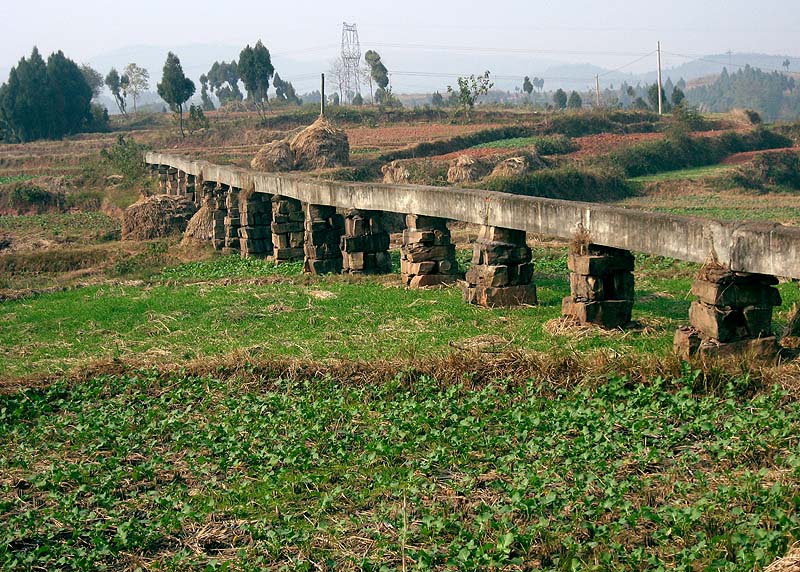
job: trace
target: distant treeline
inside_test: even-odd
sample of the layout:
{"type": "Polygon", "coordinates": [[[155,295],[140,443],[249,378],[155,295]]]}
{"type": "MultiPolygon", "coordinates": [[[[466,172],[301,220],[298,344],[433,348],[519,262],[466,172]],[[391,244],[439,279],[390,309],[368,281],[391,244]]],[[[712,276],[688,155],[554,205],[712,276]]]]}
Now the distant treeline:
{"type": "Polygon", "coordinates": [[[714,112],[724,112],[736,108],[743,108],[756,110],[768,121],[796,119],[800,114],[800,90],[796,89],[795,79],[777,71],[767,72],[746,65],[743,69],[731,74],[725,69],[713,84],[694,88],[687,92],[687,98],[690,104],[698,106],[701,111],[714,112]]]}

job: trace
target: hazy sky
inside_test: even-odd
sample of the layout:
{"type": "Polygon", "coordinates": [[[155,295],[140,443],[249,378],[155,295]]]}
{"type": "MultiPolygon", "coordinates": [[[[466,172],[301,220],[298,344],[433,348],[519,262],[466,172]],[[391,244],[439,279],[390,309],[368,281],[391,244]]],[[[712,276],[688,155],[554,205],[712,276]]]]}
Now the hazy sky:
{"type": "MultiPolygon", "coordinates": [[[[402,3],[381,1],[359,2],[348,0],[313,2],[306,0],[280,1],[196,1],[188,3],[142,0],[123,2],[87,0],[55,1],[29,0],[0,0],[0,70],[7,70],[36,43],[45,56],[58,48],[80,63],[121,47],[140,45],[177,46],[192,44],[227,44],[239,47],[261,38],[273,53],[296,59],[328,60],[336,54],[341,37],[341,21],[357,22],[362,46],[373,46],[383,53],[388,50],[419,50],[421,45],[490,50],[518,50],[540,59],[592,63],[610,68],[620,66],[653,49],[660,39],[666,52],[685,55],[749,51],[800,56],[800,0],[679,0],[651,3],[627,0],[563,0],[555,3],[538,0],[443,1],[407,0],[402,3]]],[[[680,65],[686,59],[666,54],[665,65],[680,65]]],[[[629,67],[633,72],[654,68],[651,61],[629,67]]]]}

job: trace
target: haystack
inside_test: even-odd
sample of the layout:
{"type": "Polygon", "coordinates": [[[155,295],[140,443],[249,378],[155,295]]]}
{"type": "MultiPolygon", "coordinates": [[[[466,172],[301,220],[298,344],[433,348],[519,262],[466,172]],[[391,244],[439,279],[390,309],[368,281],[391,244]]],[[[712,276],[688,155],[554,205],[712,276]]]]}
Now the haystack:
{"type": "Polygon", "coordinates": [[[775,561],[765,568],[765,572],[800,572],[800,545],[795,545],[786,556],[775,561]]]}
{"type": "Polygon", "coordinates": [[[342,130],[335,127],[326,118],[321,116],[311,125],[292,138],[289,144],[294,156],[294,168],[308,170],[349,165],[349,143],[346,133],[342,130]]]}
{"type": "Polygon", "coordinates": [[[260,149],[251,162],[251,167],[255,170],[270,172],[287,171],[292,169],[294,162],[294,156],[288,142],[284,140],[280,140],[270,142],[260,149]]]}
{"type": "Polygon", "coordinates": [[[190,219],[196,213],[196,207],[194,203],[185,197],[180,197],[164,195],[156,195],[143,198],[126,209],[123,216],[122,229],[122,240],[147,240],[179,233],[185,230],[190,219]]]}
{"type": "Polygon", "coordinates": [[[530,171],[530,164],[527,158],[523,156],[511,157],[504,160],[497,164],[490,175],[496,177],[511,177],[523,175],[530,171]]]}
{"type": "Polygon", "coordinates": [[[382,166],[381,170],[384,176],[383,181],[384,183],[393,184],[405,184],[409,182],[410,177],[410,173],[406,166],[398,160],[391,161],[392,162],[382,166]]]}
{"type": "Polygon", "coordinates": [[[213,238],[214,220],[213,215],[213,211],[208,204],[204,204],[192,217],[187,224],[182,244],[194,242],[210,242],[213,238]]]}
{"type": "Polygon", "coordinates": [[[454,183],[473,182],[487,175],[489,171],[489,167],[481,161],[467,155],[461,155],[451,164],[447,174],[447,179],[449,183],[454,183]]]}

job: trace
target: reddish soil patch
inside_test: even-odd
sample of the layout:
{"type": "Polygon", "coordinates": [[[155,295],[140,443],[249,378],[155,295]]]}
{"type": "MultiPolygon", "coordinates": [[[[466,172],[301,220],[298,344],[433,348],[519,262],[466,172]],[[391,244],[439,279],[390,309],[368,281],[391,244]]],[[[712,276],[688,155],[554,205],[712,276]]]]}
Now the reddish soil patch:
{"type": "Polygon", "coordinates": [[[494,127],[487,124],[465,125],[442,125],[425,123],[427,124],[389,126],[372,128],[368,127],[346,128],[351,149],[376,147],[382,149],[393,149],[424,142],[446,139],[494,127]]]}
{"type": "Polygon", "coordinates": [[[721,164],[730,165],[739,165],[750,161],[760,154],[785,151],[797,151],[798,147],[786,147],[788,148],[783,148],[763,150],[738,153],[730,156],[721,161],[721,164]]]}
{"type": "Polygon", "coordinates": [[[643,133],[615,134],[605,133],[575,138],[575,142],[579,145],[579,149],[567,156],[577,159],[601,155],[605,154],[618,149],[634,145],[639,143],[663,138],[663,133],[643,133]]]}

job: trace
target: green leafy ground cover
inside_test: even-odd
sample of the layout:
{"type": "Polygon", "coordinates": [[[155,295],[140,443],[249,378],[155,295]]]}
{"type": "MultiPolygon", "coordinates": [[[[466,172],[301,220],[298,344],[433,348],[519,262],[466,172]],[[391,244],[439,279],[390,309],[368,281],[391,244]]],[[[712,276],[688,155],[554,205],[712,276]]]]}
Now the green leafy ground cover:
{"type": "Polygon", "coordinates": [[[0,176],[0,184],[4,184],[20,182],[24,182],[35,178],[35,175],[8,175],[4,176],[0,176]]]}
{"type": "Polygon", "coordinates": [[[11,232],[21,238],[44,238],[50,240],[60,240],[68,242],[86,242],[95,241],[107,235],[114,235],[121,227],[120,221],[100,212],[76,212],[74,213],[56,213],[36,215],[16,216],[0,216],[0,231],[11,232]]]}
{"type": "Polygon", "coordinates": [[[431,379],[362,386],[325,378],[292,382],[269,378],[253,383],[140,372],[0,396],[0,567],[7,570],[93,570],[116,569],[203,570],[701,570],[749,571],[762,569],[800,537],[800,410],[796,397],[776,388],[753,393],[752,379],[734,378],[714,394],[697,392],[697,375],[687,370],[682,378],[632,385],[623,377],[587,381],[557,390],[540,380],[506,379],[477,386],[440,384],[431,379]]]}
{"type": "Polygon", "coordinates": [[[543,136],[517,137],[484,143],[477,145],[471,148],[478,149],[514,149],[532,147],[541,155],[565,154],[577,150],[577,146],[571,138],[561,135],[554,135],[552,136],[543,136]]]}
{"type": "MultiPolygon", "coordinates": [[[[303,276],[300,264],[275,266],[271,263],[228,256],[168,269],[154,279],[136,283],[106,283],[4,302],[0,316],[0,370],[9,376],[66,371],[91,359],[134,358],[157,362],[171,362],[224,354],[239,349],[253,349],[279,355],[315,358],[337,357],[362,359],[438,355],[457,347],[471,347],[477,339],[493,336],[498,347],[549,351],[555,347],[570,347],[580,351],[602,348],[645,355],[669,353],[675,329],[688,321],[689,289],[696,265],[643,256],[638,259],[636,319],[643,327],[631,332],[607,333],[593,330],[575,335],[550,335],[544,325],[561,315],[561,299],[569,293],[565,249],[542,248],[535,252],[539,305],[531,307],[491,310],[463,304],[460,289],[410,290],[401,287],[398,274],[383,277],[303,276]]],[[[783,284],[784,307],[775,314],[778,325],[785,322],[789,306],[800,297],[795,285],[783,284]]],[[[468,251],[460,254],[464,266],[468,251]]]]}
{"type": "Polygon", "coordinates": [[[644,183],[679,180],[690,180],[703,179],[711,175],[715,175],[736,169],[735,165],[718,164],[708,166],[677,170],[673,171],[668,171],[652,175],[648,175],[632,178],[630,181],[644,183]]]}

